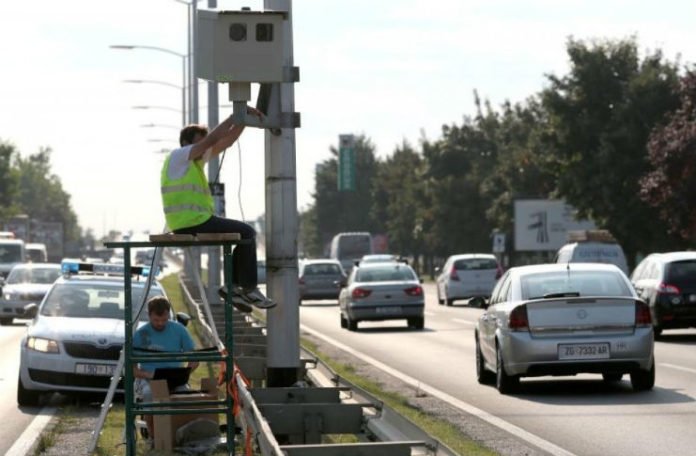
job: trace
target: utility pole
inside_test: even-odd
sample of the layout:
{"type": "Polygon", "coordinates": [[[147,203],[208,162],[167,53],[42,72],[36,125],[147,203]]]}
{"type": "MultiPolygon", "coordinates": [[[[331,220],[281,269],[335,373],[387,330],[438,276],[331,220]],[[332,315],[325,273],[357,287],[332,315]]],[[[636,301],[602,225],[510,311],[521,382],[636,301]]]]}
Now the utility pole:
{"type": "MultiPolygon", "coordinates": [[[[216,291],[220,286],[221,267],[220,260],[220,246],[210,246],[208,249],[208,301],[211,303],[221,303],[216,291]]],[[[224,195],[224,184],[220,183],[218,178],[220,172],[219,159],[216,154],[208,163],[208,179],[211,184],[211,192],[213,196],[215,205],[215,215],[225,218],[224,195]]],[[[208,125],[213,126],[219,123],[218,107],[219,103],[218,96],[218,85],[216,81],[208,81],[207,85],[208,91],[208,125]]],[[[208,8],[212,9],[217,8],[217,0],[208,0],[208,8]]]]}
{"type": "MultiPolygon", "coordinates": [[[[279,136],[269,129],[265,130],[266,218],[265,231],[267,255],[267,288],[269,296],[279,301],[279,305],[268,311],[267,326],[268,330],[267,383],[268,387],[283,387],[292,385],[297,381],[300,367],[299,336],[299,303],[297,249],[298,217],[297,210],[296,157],[295,128],[281,128],[279,136]]],[[[282,64],[287,68],[293,68],[292,0],[264,0],[264,9],[287,12],[283,34],[282,64]]],[[[280,104],[280,113],[294,113],[294,84],[290,82],[275,83],[271,103],[280,104]]]]}

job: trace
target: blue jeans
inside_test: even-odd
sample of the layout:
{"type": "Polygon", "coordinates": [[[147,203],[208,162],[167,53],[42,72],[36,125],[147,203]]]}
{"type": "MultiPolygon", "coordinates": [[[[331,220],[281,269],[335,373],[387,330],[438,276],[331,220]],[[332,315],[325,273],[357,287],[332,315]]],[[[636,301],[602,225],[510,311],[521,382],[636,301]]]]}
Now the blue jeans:
{"type": "Polygon", "coordinates": [[[232,263],[233,267],[232,280],[233,284],[238,285],[246,289],[252,289],[256,287],[258,282],[257,273],[257,262],[255,236],[256,232],[250,225],[236,220],[223,218],[216,216],[212,216],[207,221],[195,226],[183,228],[173,231],[177,234],[216,233],[240,233],[242,239],[250,239],[255,241],[249,244],[239,244],[234,247],[232,257],[232,263]]]}

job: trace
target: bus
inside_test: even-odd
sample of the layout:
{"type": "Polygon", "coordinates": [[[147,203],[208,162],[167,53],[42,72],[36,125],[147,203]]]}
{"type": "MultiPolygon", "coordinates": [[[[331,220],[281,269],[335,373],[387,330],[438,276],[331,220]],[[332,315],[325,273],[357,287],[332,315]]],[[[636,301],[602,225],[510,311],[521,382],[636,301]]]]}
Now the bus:
{"type": "Polygon", "coordinates": [[[365,255],[373,253],[372,248],[372,238],[370,233],[366,232],[345,232],[336,234],[332,239],[330,253],[330,258],[338,260],[347,274],[350,273],[355,261],[360,260],[365,255]]]}

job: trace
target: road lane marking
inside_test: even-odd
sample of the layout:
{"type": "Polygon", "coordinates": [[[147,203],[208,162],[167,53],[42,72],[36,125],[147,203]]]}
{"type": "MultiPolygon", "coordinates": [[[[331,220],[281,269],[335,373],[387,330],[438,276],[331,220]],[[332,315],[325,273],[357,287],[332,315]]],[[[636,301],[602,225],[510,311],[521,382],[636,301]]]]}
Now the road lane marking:
{"type": "Polygon", "coordinates": [[[696,374],[696,369],[693,369],[676,365],[671,364],[667,363],[660,363],[657,365],[670,368],[687,372],[696,374]]]}
{"type": "Polygon", "coordinates": [[[479,418],[545,451],[554,456],[575,456],[574,454],[517,426],[487,412],[435,388],[389,366],[332,338],[301,324],[301,329],[368,363],[411,385],[456,407],[463,411],[479,418]]]}
{"type": "Polygon", "coordinates": [[[43,430],[56,413],[56,408],[53,407],[49,408],[43,408],[36,417],[29,425],[4,456],[23,456],[27,455],[31,447],[38,438],[43,430]]]}
{"type": "Polygon", "coordinates": [[[474,326],[476,325],[476,322],[472,322],[467,320],[461,319],[460,319],[454,318],[456,319],[452,319],[452,321],[460,323],[468,324],[474,326]]]}

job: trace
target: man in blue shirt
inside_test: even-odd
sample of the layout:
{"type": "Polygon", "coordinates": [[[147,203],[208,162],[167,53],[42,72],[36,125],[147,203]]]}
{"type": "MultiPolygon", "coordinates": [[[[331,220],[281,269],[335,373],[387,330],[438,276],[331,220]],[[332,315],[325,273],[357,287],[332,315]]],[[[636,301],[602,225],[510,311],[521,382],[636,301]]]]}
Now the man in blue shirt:
{"type": "MultiPolygon", "coordinates": [[[[134,350],[143,349],[149,351],[176,352],[186,352],[194,350],[194,342],[184,326],[176,321],[170,320],[171,304],[164,296],[156,296],[149,299],[147,303],[149,322],[138,329],[133,336],[133,344],[134,350]]],[[[175,367],[183,367],[183,362],[175,361],[167,361],[163,362],[156,362],[140,363],[134,367],[135,387],[136,394],[145,402],[152,402],[152,394],[149,381],[154,378],[156,368],[175,367]]],[[[150,439],[153,435],[153,415],[144,415],[150,439]]],[[[193,370],[198,367],[199,362],[188,362],[187,366],[193,370]]]]}

